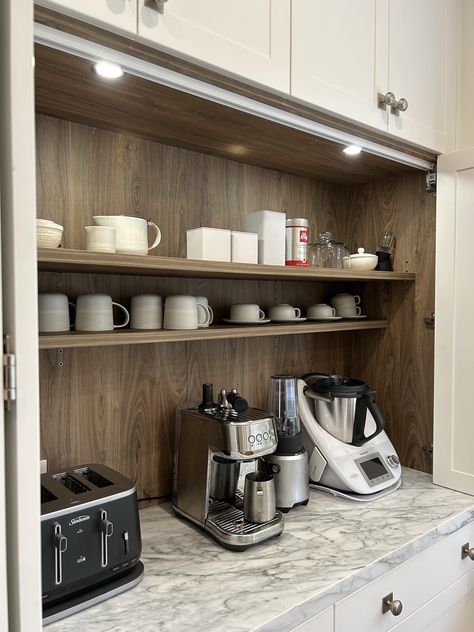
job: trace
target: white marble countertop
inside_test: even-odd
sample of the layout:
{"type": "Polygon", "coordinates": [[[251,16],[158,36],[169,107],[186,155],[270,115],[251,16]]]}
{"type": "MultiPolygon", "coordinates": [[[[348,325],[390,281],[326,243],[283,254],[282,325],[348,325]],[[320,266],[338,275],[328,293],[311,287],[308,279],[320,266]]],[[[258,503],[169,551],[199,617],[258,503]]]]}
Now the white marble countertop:
{"type": "Polygon", "coordinates": [[[293,509],[285,518],[285,529],[280,537],[241,552],[227,551],[189,523],[175,517],[170,504],[143,510],[141,516],[145,577],[136,588],[47,627],[48,632],[171,632],[282,632],[290,629],[361,587],[474,519],[474,497],[432,485],[431,476],[404,468],[400,489],[384,498],[368,503],[357,503],[312,491],[309,505],[293,509]]]}

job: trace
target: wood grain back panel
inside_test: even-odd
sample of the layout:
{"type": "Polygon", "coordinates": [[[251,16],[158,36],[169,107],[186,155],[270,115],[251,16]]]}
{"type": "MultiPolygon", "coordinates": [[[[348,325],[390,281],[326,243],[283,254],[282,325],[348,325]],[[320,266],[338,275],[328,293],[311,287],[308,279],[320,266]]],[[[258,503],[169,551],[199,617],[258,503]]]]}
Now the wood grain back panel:
{"type": "Polygon", "coordinates": [[[267,208],[310,219],[311,239],[324,230],[331,230],[337,238],[350,244],[352,252],[361,245],[371,252],[384,229],[392,228],[397,237],[395,269],[418,272],[417,283],[308,282],[181,278],[53,272],[40,272],[39,291],[60,291],[73,298],[82,293],[104,292],[128,306],[132,295],[142,293],[207,295],[218,319],[227,316],[231,302],[257,302],[266,309],[274,303],[285,302],[304,308],[342,290],[361,294],[364,310],[373,318],[392,318],[388,331],[329,333],[311,335],[171,343],[110,348],[49,350],[40,352],[42,453],[52,471],[83,462],[98,461],[113,466],[136,480],[139,497],[164,496],[170,494],[175,410],[183,402],[199,398],[202,382],[211,381],[219,388],[238,387],[254,406],[265,406],[268,377],[275,372],[303,373],[314,370],[352,375],[367,380],[375,389],[391,435],[404,464],[427,470],[430,466],[420,448],[431,440],[432,332],[424,330],[423,319],[433,306],[434,202],[423,190],[423,174],[388,178],[369,184],[349,188],[159,144],[147,140],[39,115],[37,119],[38,216],[64,224],[64,247],[83,248],[84,230],[96,213],[121,213],[151,218],[162,228],[162,242],[154,254],[185,257],[185,230],[203,225],[242,230],[245,212],[267,208]]]}

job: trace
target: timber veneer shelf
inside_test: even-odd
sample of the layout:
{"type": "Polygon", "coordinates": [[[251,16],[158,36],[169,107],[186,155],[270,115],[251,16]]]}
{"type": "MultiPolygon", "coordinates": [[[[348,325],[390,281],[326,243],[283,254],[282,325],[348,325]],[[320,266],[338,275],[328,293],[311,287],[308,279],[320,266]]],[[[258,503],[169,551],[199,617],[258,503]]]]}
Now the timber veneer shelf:
{"type": "Polygon", "coordinates": [[[40,271],[120,274],[150,276],[199,278],[238,279],[328,281],[414,281],[416,277],[415,273],[405,272],[385,272],[379,271],[361,272],[350,270],[315,268],[304,268],[191,260],[183,258],[96,253],[88,251],[68,249],[38,249],[38,267],[40,271]]]}
{"type": "Polygon", "coordinates": [[[161,330],[145,331],[131,330],[107,332],[72,332],[60,334],[43,334],[39,336],[39,349],[73,348],[128,345],[158,343],[239,338],[260,337],[348,331],[359,330],[383,329],[388,327],[388,320],[365,320],[363,321],[351,321],[320,323],[295,323],[286,325],[274,324],[267,324],[255,326],[240,326],[236,327],[215,325],[205,329],[189,330],[161,330]]]}

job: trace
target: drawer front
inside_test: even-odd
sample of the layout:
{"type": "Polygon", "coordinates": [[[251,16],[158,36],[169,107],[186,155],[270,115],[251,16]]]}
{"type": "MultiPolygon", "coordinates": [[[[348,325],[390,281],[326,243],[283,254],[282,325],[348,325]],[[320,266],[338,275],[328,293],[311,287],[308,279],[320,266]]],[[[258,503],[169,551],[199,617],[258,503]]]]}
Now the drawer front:
{"type": "Polygon", "coordinates": [[[334,606],[327,609],[296,627],[291,630],[291,632],[334,632],[334,606]]]}
{"type": "Polygon", "coordinates": [[[474,617],[474,569],[452,585],[393,628],[391,632],[472,632],[474,617]]]}
{"type": "Polygon", "coordinates": [[[368,585],[335,605],[335,632],[366,632],[373,629],[382,632],[390,630],[464,575],[474,568],[474,562],[468,557],[461,559],[461,547],[468,542],[474,548],[474,522],[462,528],[368,585]],[[393,592],[393,599],[402,602],[402,612],[395,617],[390,610],[383,615],[382,608],[383,598],[393,592]]]}

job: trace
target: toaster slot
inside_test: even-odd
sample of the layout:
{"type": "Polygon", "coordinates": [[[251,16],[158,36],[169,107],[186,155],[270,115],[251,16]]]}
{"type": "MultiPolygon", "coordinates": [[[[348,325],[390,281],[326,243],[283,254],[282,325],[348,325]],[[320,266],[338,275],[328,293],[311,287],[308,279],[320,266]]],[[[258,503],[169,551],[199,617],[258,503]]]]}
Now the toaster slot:
{"type": "Polygon", "coordinates": [[[68,489],[75,494],[81,494],[91,490],[91,488],[87,486],[83,483],[72,476],[66,473],[60,473],[62,474],[53,475],[53,478],[63,485],[68,489]]]}
{"type": "Polygon", "coordinates": [[[57,499],[57,496],[56,496],[50,491],[45,487],[41,484],[41,504],[47,503],[57,499]]]}
{"type": "Polygon", "coordinates": [[[74,473],[84,477],[85,478],[96,487],[101,488],[108,487],[114,484],[109,480],[90,468],[87,467],[74,470],[74,473]]]}

